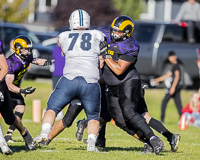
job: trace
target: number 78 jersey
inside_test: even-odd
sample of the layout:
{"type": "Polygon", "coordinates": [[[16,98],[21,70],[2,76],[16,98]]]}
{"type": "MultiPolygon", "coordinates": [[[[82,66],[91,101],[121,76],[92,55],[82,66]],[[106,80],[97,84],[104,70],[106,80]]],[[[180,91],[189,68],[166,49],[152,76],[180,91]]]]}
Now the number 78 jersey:
{"type": "Polygon", "coordinates": [[[99,71],[98,67],[99,65],[99,61],[98,57],[100,53],[100,49],[99,46],[100,42],[105,40],[104,39],[105,35],[100,31],[96,30],[74,30],[70,31],[63,32],[58,36],[59,38],[59,43],[60,43],[65,56],[65,66],[63,71],[63,75],[67,78],[71,80],[78,76],[80,76],[84,77],[87,82],[90,83],[97,83],[99,78],[99,71]]]}

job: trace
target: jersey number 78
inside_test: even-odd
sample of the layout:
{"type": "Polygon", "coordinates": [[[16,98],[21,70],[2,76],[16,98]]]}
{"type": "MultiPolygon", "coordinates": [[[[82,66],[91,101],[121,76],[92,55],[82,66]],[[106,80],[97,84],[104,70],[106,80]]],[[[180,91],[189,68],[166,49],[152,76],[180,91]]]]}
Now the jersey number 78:
{"type": "MultiPolygon", "coordinates": [[[[81,44],[80,46],[82,50],[86,50],[87,51],[91,49],[91,41],[90,43],[92,36],[90,33],[84,33],[81,38],[82,40],[81,44]]],[[[73,38],[72,39],[71,43],[68,49],[68,51],[73,50],[75,44],[79,35],[79,33],[71,33],[73,34],[69,34],[69,38],[73,38]]]]}

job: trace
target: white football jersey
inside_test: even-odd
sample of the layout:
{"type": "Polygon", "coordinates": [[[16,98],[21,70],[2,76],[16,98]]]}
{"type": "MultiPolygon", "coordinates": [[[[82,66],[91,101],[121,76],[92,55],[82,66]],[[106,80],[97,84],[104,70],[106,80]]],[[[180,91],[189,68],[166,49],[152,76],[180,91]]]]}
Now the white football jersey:
{"type": "Polygon", "coordinates": [[[99,79],[99,61],[98,57],[100,53],[100,49],[99,47],[100,41],[104,41],[104,39],[105,35],[100,31],[96,30],[74,30],[70,31],[66,31],[59,34],[59,43],[60,43],[65,56],[65,66],[63,70],[63,75],[67,78],[71,80],[73,80],[75,77],[80,76],[84,77],[88,84],[89,83],[97,83],[99,79]]]}

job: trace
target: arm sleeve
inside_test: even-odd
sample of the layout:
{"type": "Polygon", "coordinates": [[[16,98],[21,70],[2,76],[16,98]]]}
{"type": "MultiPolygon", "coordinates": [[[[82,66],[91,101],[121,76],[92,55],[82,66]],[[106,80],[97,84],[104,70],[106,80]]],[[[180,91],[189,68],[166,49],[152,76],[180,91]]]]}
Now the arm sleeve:
{"type": "Polygon", "coordinates": [[[181,21],[185,13],[184,14],[185,10],[185,4],[182,4],[180,9],[179,10],[177,15],[176,16],[175,20],[179,22],[181,21]]]}

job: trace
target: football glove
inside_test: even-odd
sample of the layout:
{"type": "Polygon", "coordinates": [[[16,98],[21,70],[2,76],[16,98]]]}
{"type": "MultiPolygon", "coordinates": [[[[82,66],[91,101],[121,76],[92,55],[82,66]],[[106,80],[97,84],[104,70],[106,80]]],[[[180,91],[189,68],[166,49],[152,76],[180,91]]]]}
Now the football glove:
{"type": "Polygon", "coordinates": [[[112,58],[110,54],[108,54],[108,52],[107,41],[102,41],[104,42],[100,42],[100,56],[101,54],[104,59],[108,59],[112,58]]]}
{"type": "Polygon", "coordinates": [[[28,87],[24,89],[20,89],[20,93],[23,93],[26,98],[27,93],[28,94],[32,94],[35,90],[37,88],[30,89],[33,87],[28,87]]]}
{"type": "Polygon", "coordinates": [[[56,60],[46,60],[44,64],[44,66],[51,65],[52,65],[52,63],[56,60]]]}

